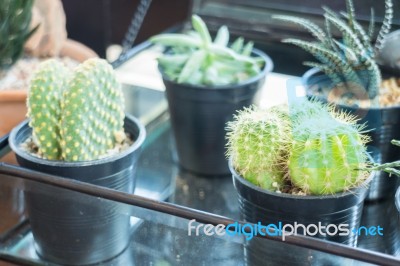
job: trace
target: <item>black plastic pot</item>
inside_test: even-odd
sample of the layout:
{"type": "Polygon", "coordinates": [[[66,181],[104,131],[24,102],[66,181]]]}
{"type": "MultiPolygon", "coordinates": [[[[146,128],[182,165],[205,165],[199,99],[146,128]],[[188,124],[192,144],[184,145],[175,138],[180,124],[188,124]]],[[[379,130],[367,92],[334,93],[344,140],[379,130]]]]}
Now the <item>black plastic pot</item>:
{"type": "MultiPolygon", "coordinates": [[[[79,265],[96,263],[108,260],[118,255],[128,246],[130,239],[130,214],[124,205],[83,195],[73,191],[64,190],[41,184],[30,182],[27,185],[25,194],[28,213],[37,253],[43,258],[52,262],[70,265],[79,265]]],[[[51,161],[35,157],[23,150],[20,146],[31,134],[32,130],[26,121],[13,129],[10,135],[9,142],[12,149],[16,154],[18,162],[21,166],[38,171],[88,183],[130,193],[134,192],[135,178],[134,173],[136,164],[145,136],[145,129],[135,117],[125,116],[125,131],[131,135],[134,140],[134,144],[126,150],[116,155],[92,161],[76,162],[51,161]]]]}
{"type": "MultiPolygon", "coordinates": [[[[359,187],[346,192],[331,195],[315,196],[310,196],[294,195],[269,191],[260,188],[247,181],[236,172],[230,162],[230,168],[233,178],[233,183],[237,191],[241,213],[244,220],[248,222],[255,223],[261,222],[262,226],[272,224],[278,225],[281,221],[282,226],[286,224],[294,225],[295,222],[307,226],[311,224],[326,226],[330,224],[338,226],[341,224],[348,224],[347,229],[351,230],[359,227],[363,205],[368,189],[368,185],[372,179],[374,173],[371,174],[364,184],[359,187]]],[[[327,234],[325,236],[318,234],[315,237],[349,245],[354,247],[357,243],[357,234],[350,233],[346,235],[335,234],[331,236],[327,234]]],[[[304,234],[300,227],[297,234],[304,234]]]]}
{"type": "Polygon", "coordinates": [[[235,85],[212,87],[198,86],[187,84],[180,84],[171,80],[160,70],[163,75],[163,79],[166,89],[166,95],[168,102],[171,119],[172,128],[174,135],[179,163],[185,169],[198,174],[207,175],[225,175],[229,174],[228,162],[225,156],[225,127],[227,122],[233,119],[233,115],[236,111],[252,104],[255,94],[264,83],[266,75],[272,70],[273,66],[272,60],[264,53],[258,50],[254,50],[253,54],[263,58],[266,62],[264,68],[260,74],[242,83],[235,85]]]}
{"type": "Polygon", "coordinates": [[[364,233],[359,236],[358,241],[358,247],[396,256],[400,255],[400,239],[399,220],[392,217],[397,215],[397,210],[393,199],[380,200],[382,201],[366,202],[364,205],[361,221],[361,226],[364,226],[368,228],[380,226],[383,230],[383,235],[377,234],[373,236],[364,233]]]}
{"type": "MultiPolygon", "coordinates": [[[[365,108],[340,105],[336,105],[337,109],[342,110],[355,115],[360,119],[357,123],[362,124],[366,124],[366,129],[367,133],[371,138],[371,142],[367,144],[371,150],[380,154],[375,160],[376,163],[384,163],[394,161],[400,159],[400,147],[391,144],[391,140],[396,139],[400,139],[400,106],[390,107],[375,107],[365,108]]],[[[394,176],[389,177],[388,173],[382,172],[378,172],[371,184],[366,200],[370,201],[393,197],[400,179],[394,176]]],[[[318,89],[327,88],[332,88],[332,80],[317,68],[313,68],[305,73],[302,78],[306,91],[308,97],[315,97],[310,89],[313,87],[318,89]]],[[[316,99],[326,102],[327,98],[317,96],[316,99]]]]}

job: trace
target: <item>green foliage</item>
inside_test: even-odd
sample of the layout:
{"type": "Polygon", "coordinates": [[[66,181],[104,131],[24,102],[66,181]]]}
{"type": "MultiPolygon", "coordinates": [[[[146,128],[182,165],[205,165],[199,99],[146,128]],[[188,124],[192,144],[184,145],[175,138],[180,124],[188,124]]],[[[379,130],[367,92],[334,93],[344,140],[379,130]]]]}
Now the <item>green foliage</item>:
{"type": "Polygon", "coordinates": [[[30,26],[32,11],[33,0],[1,0],[0,3],[0,70],[9,69],[22,55],[25,43],[36,29],[30,30],[30,26]]]}
{"type": "Polygon", "coordinates": [[[389,32],[391,26],[393,15],[393,5],[392,0],[385,0],[385,14],[383,23],[374,45],[373,44],[374,23],[373,12],[372,13],[368,31],[364,30],[360,23],[356,20],[354,6],[352,0],[346,0],[347,12],[336,13],[328,8],[324,7],[325,31],[320,27],[314,23],[306,19],[290,16],[274,16],[275,19],[296,24],[307,29],[316,40],[313,42],[304,41],[296,39],[285,39],[283,42],[292,44],[300,47],[313,55],[320,62],[306,62],[305,64],[312,67],[318,67],[330,77],[336,86],[340,86],[345,88],[351,93],[355,86],[363,86],[371,99],[377,96],[381,80],[381,74],[375,59],[376,54],[381,49],[385,37],[389,32]],[[332,26],[341,32],[341,37],[337,40],[332,37],[332,26]]]}
{"type": "Polygon", "coordinates": [[[354,117],[348,114],[335,112],[333,108],[314,101],[300,101],[287,106],[281,106],[264,109],[254,107],[240,111],[233,121],[228,123],[227,131],[228,149],[228,155],[232,157],[234,167],[245,179],[267,190],[282,191],[285,185],[291,185],[294,190],[313,195],[323,195],[346,191],[361,184],[368,177],[366,149],[365,145],[368,140],[362,133],[363,127],[356,124],[354,117]]]}
{"type": "Polygon", "coordinates": [[[103,59],[94,58],[86,61],[80,65],[71,73],[60,63],[54,60],[49,60],[41,63],[32,80],[28,100],[28,115],[31,119],[30,125],[33,129],[35,141],[44,157],[51,160],[80,161],[94,160],[106,154],[108,150],[113,148],[119,137],[123,134],[124,104],[123,94],[111,66],[103,59]]]}
{"type": "Polygon", "coordinates": [[[152,37],[149,41],[169,47],[171,49],[157,60],[163,72],[171,79],[181,83],[216,86],[232,84],[236,84],[248,79],[258,74],[265,63],[263,59],[251,57],[251,52],[253,48],[253,43],[249,42],[245,44],[243,38],[238,38],[229,48],[229,32],[227,26],[222,26],[218,31],[213,42],[206,25],[202,19],[196,15],[192,15],[192,25],[194,30],[186,34],[162,34],[152,37]]]}

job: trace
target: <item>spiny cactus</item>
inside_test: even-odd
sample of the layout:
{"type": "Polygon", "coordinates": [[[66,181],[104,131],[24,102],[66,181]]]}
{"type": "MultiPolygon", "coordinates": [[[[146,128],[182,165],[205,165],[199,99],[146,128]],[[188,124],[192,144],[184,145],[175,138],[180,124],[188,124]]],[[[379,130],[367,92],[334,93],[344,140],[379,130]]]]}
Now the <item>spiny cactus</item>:
{"type": "Polygon", "coordinates": [[[124,100],[122,92],[111,66],[103,59],[94,58],[86,61],[77,67],[70,75],[63,66],[53,60],[47,61],[41,64],[33,77],[28,100],[28,115],[31,119],[30,125],[33,129],[35,139],[40,151],[45,158],[69,161],[81,161],[94,160],[106,154],[107,150],[112,149],[119,138],[124,135],[123,127],[124,111],[124,100]]]}
{"type": "Polygon", "coordinates": [[[261,58],[252,57],[251,54],[253,47],[253,43],[249,42],[245,44],[243,38],[239,38],[229,47],[229,32],[227,26],[222,26],[218,31],[213,42],[206,25],[202,19],[196,15],[192,15],[192,25],[195,31],[187,34],[162,34],[154,36],[150,39],[151,42],[163,45],[171,48],[169,52],[157,59],[164,73],[171,79],[181,83],[186,83],[200,85],[213,85],[217,86],[231,84],[236,84],[248,79],[260,73],[262,68],[266,62],[261,58]]]}
{"type": "Polygon", "coordinates": [[[253,107],[244,109],[234,116],[234,121],[227,124],[228,151],[227,155],[232,157],[235,169],[241,173],[244,178],[257,185],[265,189],[272,190],[280,190],[284,183],[284,173],[283,168],[285,157],[285,151],[289,143],[289,138],[290,130],[288,120],[284,119],[285,111],[277,108],[275,111],[260,109],[254,106],[253,107]]]}
{"type": "Polygon", "coordinates": [[[338,14],[330,9],[325,7],[325,31],[316,24],[306,19],[290,16],[277,15],[273,18],[299,25],[308,30],[316,40],[316,42],[311,42],[295,39],[286,39],[282,42],[293,44],[300,47],[313,55],[320,62],[304,62],[305,65],[319,68],[329,76],[336,86],[342,87],[351,93],[355,89],[354,86],[363,86],[371,99],[375,98],[378,94],[379,87],[381,83],[381,74],[378,66],[375,60],[376,55],[382,47],[385,36],[389,33],[391,26],[393,15],[393,5],[392,0],[385,0],[385,14],[383,23],[373,47],[374,20],[372,11],[369,29],[365,31],[355,17],[355,10],[352,0],[346,0],[347,12],[338,14]],[[338,29],[341,33],[341,38],[337,40],[332,37],[332,26],[338,29]]]}
{"type": "Polygon", "coordinates": [[[369,139],[362,134],[363,126],[357,125],[354,117],[345,113],[335,113],[333,108],[314,101],[307,102],[302,101],[286,106],[273,107],[264,110],[254,107],[242,110],[227,127],[228,155],[232,157],[234,167],[245,179],[267,190],[278,191],[287,183],[306,194],[323,195],[345,191],[358,185],[364,181],[368,174],[365,144],[369,139]]]}
{"type": "Polygon", "coordinates": [[[28,114],[27,114],[31,119],[29,124],[33,130],[33,136],[42,153],[46,155],[47,159],[53,160],[59,158],[61,154],[60,140],[61,140],[59,124],[61,117],[61,109],[60,102],[62,98],[62,95],[70,74],[68,69],[61,63],[53,58],[42,63],[31,81],[30,88],[27,100],[28,114]]]}
{"type": "Polygon", "coordinates": [[[33,0],[1,0],[0,4],[0,71],[7,69],[10,67],[21,57],[25,43],[37,28],[30,30],[30,25],[32,14],[32,10],[33,0]]]}
{"type": "Polygon", "coordinates": [[[365,145],[368,139],[360,134],[360,127],[345,121],[340,121],[327,116],[316,116],[303,119],[293,125],[293,137],[288,160],[289,172],[292,183],[303,191],[308,194],[320,195],[329,194],[345,191],[362,183],[367,176],[365,171],[360,169],[365,168],[367,161],[365,145]]]}

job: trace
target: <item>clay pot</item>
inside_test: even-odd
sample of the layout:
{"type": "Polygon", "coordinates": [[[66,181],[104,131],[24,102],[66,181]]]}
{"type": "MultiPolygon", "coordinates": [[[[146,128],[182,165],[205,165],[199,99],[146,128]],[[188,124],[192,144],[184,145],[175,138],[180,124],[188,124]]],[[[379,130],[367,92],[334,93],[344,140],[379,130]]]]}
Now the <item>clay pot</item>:
{"type": "MultiPolygon", "coordinates": [[[[24,120],[26,117],[27,110],[26,105],[27,90],[7,90],[5,91],[0,91],[0,137],[10,132],[12,128],[13,128],[24,120]]],[[[68,57],[79,62],[83,62],[87,59],[98,56],[95,52],[86,46],[78,42],[68,39],[65,43],[60,53],[60,57],[68,57]]],[[[0,160],[10,163],[16,163],[13,155],[11,156],[6,156],[0,160]]]]}

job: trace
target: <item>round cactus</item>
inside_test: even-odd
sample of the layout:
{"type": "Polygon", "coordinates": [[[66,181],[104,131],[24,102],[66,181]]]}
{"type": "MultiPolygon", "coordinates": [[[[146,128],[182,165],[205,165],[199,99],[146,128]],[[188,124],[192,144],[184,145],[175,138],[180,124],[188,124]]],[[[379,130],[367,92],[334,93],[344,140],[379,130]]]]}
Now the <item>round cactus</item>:
{"type": "Polygon", "coordinates": [[[285,151],[289,142],[288,142],[290,130],[286,119],[283,118],[284,112],[278,109],[274,111],[260,109],[254,106],[250,108],[246,108],[238,113],[235,117],[234,121],[228,123],[228,132],[227,136],[228,142],[228,155],[232,157],[234,167],[245,179],[265,189],[277,191],[281,189],[284,183],[284,177],[285,151]]]}
{"type": "Polygon", "coordinates": [[[354,124],[354,120],[350,115],[342,114],[335,117],[318,116],[310,117],[297,121],[298,123],[293,124],[293,136],[288,165],[290,178],[293,184],[301,189],[307,194],[320,195],[331,194],[345,191],[362,183],[367,176],[365,169],[367,160],[365,144],[368,140],[360,132],[360,127],[354,124]],[[342,120],[337,120],[338,116],[342,120]]]}
{"type": "Polygon", "coordinates": [[[116,135],[123,133],[124,113],[124,100],[122,91],[112,68],[105,60],[94,58],[86,61],[77,67],[72,78],[68,84],[68,90],[65,90],[61,104],[62,111],[61,124],[61,137],[62,157],[67,161],[73,161],[92,160],[98,158],[114,147],[116,142],[116,135]]]}
{"type": "Polygon", "coordinates": [[[27,103],[28,111],[27,115],[30,119],[30,125],[33,129],[33,136],[41,154],[45,158],[52,160],[60,159],[61,154],[59,121],[61,116],[60,100],[67,81],[69,76],[69,70],[61,63],[53,59],[45,61],[41,64],[33,76],[30,86],[27,103]]]}

